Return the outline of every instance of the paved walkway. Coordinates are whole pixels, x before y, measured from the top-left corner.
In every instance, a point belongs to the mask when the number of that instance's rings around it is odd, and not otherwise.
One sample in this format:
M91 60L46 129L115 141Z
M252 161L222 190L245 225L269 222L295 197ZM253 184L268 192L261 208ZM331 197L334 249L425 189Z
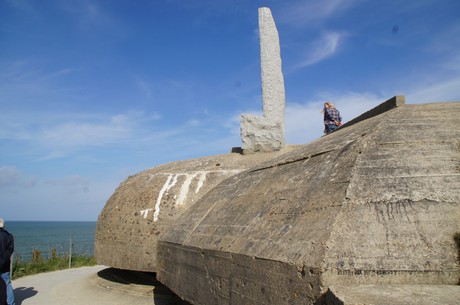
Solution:
M176 296L166 287L156 280L154 274L150 273L121 270L103 266L77 268L23 277L13 281L13 286L17 305L124 305L128 304L143 305L191 305ZM455 305L460 304L460 286L388 285L379 286L369 285L362 285L358 286L332 286L326 298L326 304L373 304L392 305L399 304L410 305L415 304L422 305Z
M152 274L127 272L103 266L77 268L23 277L13 281L16 305L124 305L128 304L145 305L161 305L188 304L182 301L164 286L157 282Z

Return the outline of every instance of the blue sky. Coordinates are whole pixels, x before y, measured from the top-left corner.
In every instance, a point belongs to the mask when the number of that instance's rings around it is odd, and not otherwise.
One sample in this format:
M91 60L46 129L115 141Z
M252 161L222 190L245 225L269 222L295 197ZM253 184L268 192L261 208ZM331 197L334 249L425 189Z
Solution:
M289 144L307 143L323 135L321 108L323 101L333 101L346 121L395 95L405 95L407 103L460 101L460 0L347 0L318 1L314 0L150 0L0 0L0 217L10 220L96 220L106 201L120 183L130 175L166 162L230 152L231 147L241 146L238 117L243 113L260 114L262 105L260 71L257 8L270 7L279 32L286 93L286 139Z

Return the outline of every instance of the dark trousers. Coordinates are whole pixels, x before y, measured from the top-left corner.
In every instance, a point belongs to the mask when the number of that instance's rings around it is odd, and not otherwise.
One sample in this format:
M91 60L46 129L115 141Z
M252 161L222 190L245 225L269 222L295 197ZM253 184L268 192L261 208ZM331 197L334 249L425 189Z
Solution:
M0 278L0 305L5 305L7 304L6 299L7 301L6 286L6 285L3 279Z

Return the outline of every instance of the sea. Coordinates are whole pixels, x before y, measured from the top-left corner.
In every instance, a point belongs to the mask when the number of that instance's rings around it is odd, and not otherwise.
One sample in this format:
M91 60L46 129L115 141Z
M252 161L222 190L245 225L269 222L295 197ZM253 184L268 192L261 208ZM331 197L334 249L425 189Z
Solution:
M66 255L79 255L94 256L94 238L96 222L72 221L5 221L5 229L14 235L15 245L14 260L19 259L22 261L31 261L33 250L38 250L42 258L47 258L51 257L51 252L55 250L57 255L61 256Z

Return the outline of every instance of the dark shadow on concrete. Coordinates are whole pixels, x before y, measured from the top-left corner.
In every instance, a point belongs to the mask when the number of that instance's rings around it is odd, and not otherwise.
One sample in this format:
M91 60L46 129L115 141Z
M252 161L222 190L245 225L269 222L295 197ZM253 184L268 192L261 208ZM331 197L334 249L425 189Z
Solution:
M153 299L155 305L191 305L191 304L183 300L176 295L167 287L163 285L161 286L157 286L154 288L154 292Z
M143 285L149 285L153 286L160 285L162 284L156 280L156 274L152 272L143 272L137 271L125 270L114 268L108 268L98 272L97 275L102 278L109 281L128 285L132 284Z
M15 304L20 305L21 305L23 300L30 298L34 296L39 292L33 288L35 287L16 287L18 288L14 288L14 290Z
M332 292L330 288L318 298L314 304L315 305L332 305L330 304L337 305L343 305L345 304L339 297L335 295L333 291Z
M98 272L97 275L104 280L124 286L131 287L135 285L150 287L153 295L154 304L159 305L189 305L191 304L183 300L176 295L171 290L156 279L156 273L126 270L114 268L108 268ZM115 287L111 287L111 289L118 289ZM121 290L127 290L122 288L121 288Z
M232 153L234 153L243 154L243 150L242 147L232 147L231 152Z

